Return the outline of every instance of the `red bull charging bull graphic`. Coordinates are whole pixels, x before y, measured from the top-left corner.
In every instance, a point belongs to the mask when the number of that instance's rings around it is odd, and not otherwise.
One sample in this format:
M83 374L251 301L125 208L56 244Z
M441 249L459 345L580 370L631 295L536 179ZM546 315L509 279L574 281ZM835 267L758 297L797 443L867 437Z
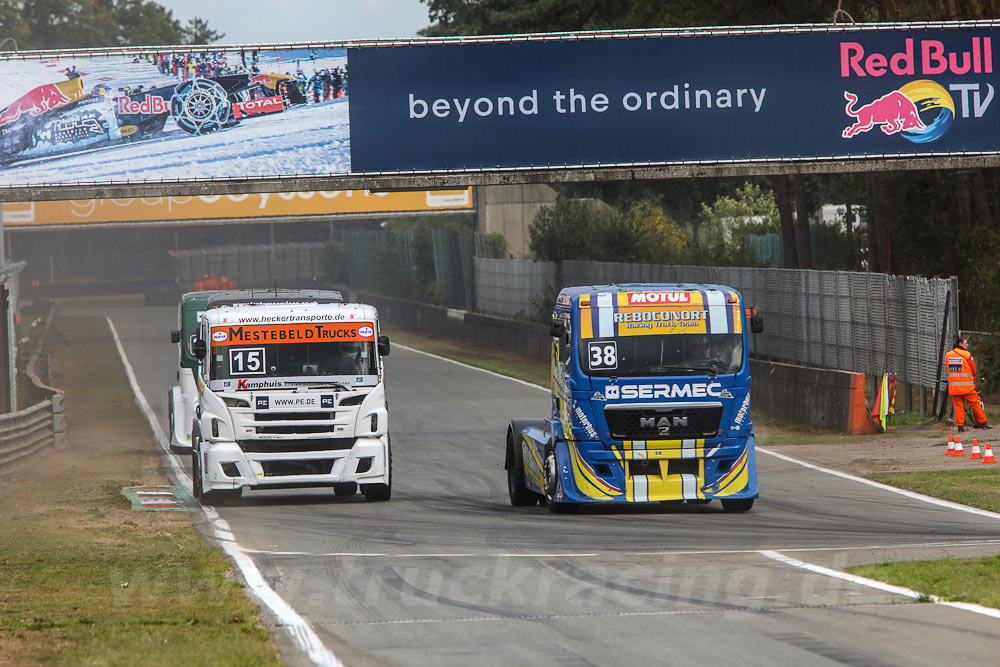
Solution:
M941 85L929 80L918 80L905 85L869 103L856 107L859 97L845 90L844 97L847 102L845 109L846 114L855 119L854 123L843 130L842 137L848 139L877 127L886 135L898 134L912 143L927 143L939 139L950 128L955 116L955 106L952 97ZM930 116L926 123L923 119Z

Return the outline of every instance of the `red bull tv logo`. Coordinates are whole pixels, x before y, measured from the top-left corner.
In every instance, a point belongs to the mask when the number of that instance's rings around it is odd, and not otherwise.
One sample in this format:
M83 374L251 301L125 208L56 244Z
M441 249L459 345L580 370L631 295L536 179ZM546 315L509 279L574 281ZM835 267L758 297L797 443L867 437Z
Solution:
M930 80L918 80L909 83L870 102L858 106L859 96L845 90L844 95L846 102L845 113L855 121L842 131L842 137L848 139L878 127L886 135L898 134L912 143L927 143L937 140L946 133L953 123L956 113L955 103L950 93L938 83Z

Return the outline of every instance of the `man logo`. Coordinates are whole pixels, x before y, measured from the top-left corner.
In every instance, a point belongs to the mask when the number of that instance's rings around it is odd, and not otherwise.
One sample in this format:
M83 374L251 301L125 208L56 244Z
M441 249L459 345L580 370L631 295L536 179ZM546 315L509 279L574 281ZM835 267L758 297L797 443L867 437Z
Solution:
M669 435L671 427L688 427L688 417L677 416L669 417L640 417L640 428L656 428L658 435Z

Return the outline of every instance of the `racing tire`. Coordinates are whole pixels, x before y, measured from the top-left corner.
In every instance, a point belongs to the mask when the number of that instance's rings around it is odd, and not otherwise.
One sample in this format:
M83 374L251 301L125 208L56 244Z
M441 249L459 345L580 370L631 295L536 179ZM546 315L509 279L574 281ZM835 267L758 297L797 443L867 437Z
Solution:
M723 499L720 501L725 512L747 512L753 507L755 498L747 498L743 499Z
M203 485L200 468L200 443L195 438L191 452L192 478L192 496L196 499L200 501L203 495Z
M388 501L391 497L392 473L392 460L391 443L387 446L388 479L388 483L375 483L362 485L362 491L367 501L376 502Z
M187 133L199 135L216 131L227 125L234 124L232 105L224 88L218 83L207 78L196 78L177 84L170 102L172 116L179 127Z
M559 514L575 513L578 509L576 504L572 503L559 502L554 499L555 492L558 482L558 471L554 445L550 444L544 449L543 472L543 476L547 507L550 513Z
M333 484L333 489L335 496L352 496L356 494L358 490L358 484L354 482L349 482L345 483Z
M514 433L512 428L508 428L505 466L507 473L507 480L508 492L511 505L515 507L524 506L534 506L539 500L539 496L525 487L524 470L522 448L516 446Z

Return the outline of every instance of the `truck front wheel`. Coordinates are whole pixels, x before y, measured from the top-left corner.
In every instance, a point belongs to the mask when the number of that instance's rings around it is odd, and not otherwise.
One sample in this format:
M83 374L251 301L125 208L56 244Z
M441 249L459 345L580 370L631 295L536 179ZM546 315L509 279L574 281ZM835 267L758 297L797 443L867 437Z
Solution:
M388 483L384 484L381 483L367 484L362 485L362 491L367 501L388 501L391 496L392 468L392 463L391 442L387 447Z
M722 499L721 502L723 509L727 512L745 512L750 510L753 506L755 498L746 498L744 499Z
M550 444L545 447L544 468L544 484L548 510L552 513L557 513L559 514L576 512L577 506L572 503L557 502L554 498L558 482L558 464L554 445Z

